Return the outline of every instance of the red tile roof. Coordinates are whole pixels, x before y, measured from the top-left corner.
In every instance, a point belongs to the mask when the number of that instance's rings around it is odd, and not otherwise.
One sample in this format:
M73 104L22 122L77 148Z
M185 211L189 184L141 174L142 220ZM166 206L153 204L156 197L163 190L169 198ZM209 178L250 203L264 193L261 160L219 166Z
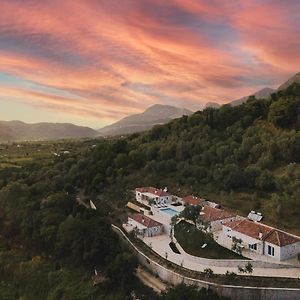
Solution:
M200 217L203 221L208 222L210 222L225 219L230 218L236 216L224 210L208 206L204 206L201 212L200 213Z
M135 190L142 193L150 193L158 196L160 197L167 196L171 195L169 193L162 190L163 189L159 189L152 187L143 187L139 188L136 188Z
M267 242L281 247L298 242L300 242L300 238L298 238L285 232L279 230L268 226L263 224L254 222L247 219L243 219L227 223L225 225L233 230L241 233L251 237L258 240L262 240ZM260 234L263 236L260 238Z
M185 197L181 200L186 204L193 205L201 205L205 200L192 195L190 195Z
M134 214L128 217L143 225L148 228L160 226L162 226L162 224L152 219L147 216L140 214Z

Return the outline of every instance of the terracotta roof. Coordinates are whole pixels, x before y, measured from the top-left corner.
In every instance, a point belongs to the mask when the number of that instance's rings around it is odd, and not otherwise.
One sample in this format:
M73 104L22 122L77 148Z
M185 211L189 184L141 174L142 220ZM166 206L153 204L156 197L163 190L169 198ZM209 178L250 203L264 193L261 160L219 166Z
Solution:
M246 219L242 219L227 223L225 225L233 230L241 233L251 237L258 240L262 240L267 242L281 247L298 242L300 242L300 238L298 238L285 232L279 230L260 223L257 223ZM262 235L261 237L260 239L260 235Z
M287 233L281 231L276 229L273 229L271 233L267 236L265 237L265 241L267 242L281 247L284 246L299 242L300 242L300 239Z
M210 222L225 219L230 218L236 216L224 210L208 206L204 206L201 212L200 213L200 217L203 221L208 222Z
M139 188L134 189L142 193L150 193L156 195L160 197L164 196L168 196L170 195L169 193L162 190L163 189L159 189L152 187L143 187Z
M185 197L181 200L186 204L193 205L201 205L205 200L192 195L190 195Z
M143 225L148 228L160 226L162 226L162 224L152 219L147 216L140 214L134 214L128 217Z

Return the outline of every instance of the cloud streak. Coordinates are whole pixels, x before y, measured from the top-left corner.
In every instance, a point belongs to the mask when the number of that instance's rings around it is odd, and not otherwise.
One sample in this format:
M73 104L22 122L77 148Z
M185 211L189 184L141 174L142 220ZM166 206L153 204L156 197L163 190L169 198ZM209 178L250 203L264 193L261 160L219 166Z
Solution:
M129 114L138 112L155 103L165 103L199 109L208 101L215 101L221 103L243 96L267 85L275 86L287 77L298 71L300 66L300 38L299 34L300 20L298 14L300 7L299 1L291 0L288 4L284 1L228 1L181 0L150 0L70 1L31 1L3 0L1 4L2 14L0 21L0 75L5 73L16 78L8 87L3 81L0 95L41 109L68 113L88 119L109 123ZM35 83L24 87L22 81L29 81Z

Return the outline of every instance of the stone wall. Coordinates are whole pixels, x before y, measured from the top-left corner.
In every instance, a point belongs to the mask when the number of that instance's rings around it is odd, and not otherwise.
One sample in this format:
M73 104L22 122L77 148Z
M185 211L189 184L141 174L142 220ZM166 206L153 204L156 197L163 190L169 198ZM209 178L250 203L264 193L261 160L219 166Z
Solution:
M228 297L232 300L253 300L251 299L260 300L295 300L300 299L300 289L278 288L250 287L239 286L223 285L208 282L191 278L186 277L180 274L168 269L154 261L148 257L136 248L123 232L116 226L112 225L114 231L118 233L120 236L126 240L135 252L140 263L154 274L158 276L161 280L170 284L175 285L179 284L183 282L188 285L195 285L201 288L211 289L220 295Z
M292 244L288 245L287 245L281 248L280 256L281 260L282 260L293 257L297 256L298 253L300 253L300 242Z

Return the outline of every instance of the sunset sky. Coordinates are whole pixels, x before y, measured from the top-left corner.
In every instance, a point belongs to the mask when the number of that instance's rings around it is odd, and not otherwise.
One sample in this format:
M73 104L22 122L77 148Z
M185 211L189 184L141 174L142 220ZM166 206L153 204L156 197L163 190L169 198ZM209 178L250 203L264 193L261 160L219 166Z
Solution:
M47 121L52 122L67 122L99 128L130 114L141 112L148 106L158 103L168 104L198 110L208 101L224 103L252 93L266 86L275 87L300 70L300 0L294 0L240 0L233 1L213 0L33 0L1 0L0 35L0 121L17 119L29 122Z

